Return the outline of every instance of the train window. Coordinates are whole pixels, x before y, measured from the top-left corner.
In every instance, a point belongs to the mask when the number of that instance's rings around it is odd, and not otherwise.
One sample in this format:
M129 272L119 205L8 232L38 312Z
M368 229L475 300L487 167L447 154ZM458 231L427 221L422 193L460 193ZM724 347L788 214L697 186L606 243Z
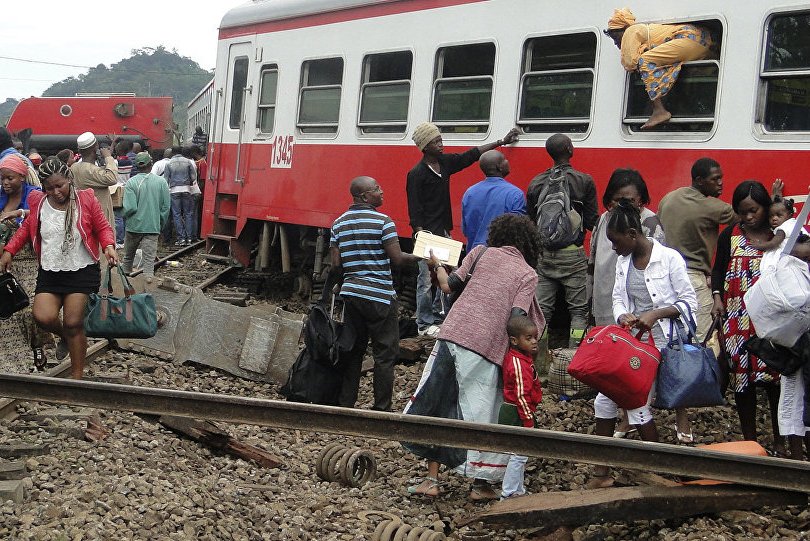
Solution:
M669 121L654 128L653 132L684 132L699 133L712 131L715 122L720 64L718 59L722 44L723 30L721 22L716 19L681 23L691 24L709 31L713 41L708 59L682 63L678 79L662 100L672 116ZM626 104L623 122L631 132L640 132L641 125L646 122L652 111L652 104L637 70L628 74L626 81Z
M810 12L795 13L774 15L768 22L763 63L760 76L762 81L764 97L762 101L764 109L760 117L766 131L783 132L810 131Z
M667 108L673 115L670 121L655 128L655 131L704 132L711 131L714 122L719 66L717 61L706 60L687 63L683 65L677 81L665 98ZM643 83L637 72L631 72L629 79L629 87L625 123L630 125L631 129L636 130L649 118L652 107Z
M443 132L458 133L486 133L489 125L494 77L495 47L493 43L475 44L440 48L437 53L435 77L433 87L433 106L431 119Z
M558 132L583 133L589 128L593 94L597 36L592 32L532 38L525 44L518 124L526 133L554 133Z
M312 134L329 133L337 133L343 73L343 58L330 58L326 59L311 60L303 62L297 126L302 133Z
M411 50L390 53L370 54L365 57L363 65L363 74L358 125L364 133L402 133L406 131L413 57Z
M261 73L259 100L258 106L257 125L260 133L268 134L273 132L275 113L277 91L278 75L277 65L265 66Z
M232 129L240 129L244 96L244 89L247 85L248 67L248 57L240 57L235 59L233 70L231 94L231 104L229 120L229 127Z

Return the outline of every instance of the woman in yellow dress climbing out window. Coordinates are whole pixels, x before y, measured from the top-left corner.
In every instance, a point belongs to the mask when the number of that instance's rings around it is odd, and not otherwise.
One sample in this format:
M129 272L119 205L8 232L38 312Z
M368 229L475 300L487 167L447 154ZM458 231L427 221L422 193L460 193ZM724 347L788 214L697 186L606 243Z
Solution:
M621 63L628 72L638 70L652 105L652 115L641 128L648 129L668 121L673 116L664 105L662 99L671 89L678 77L683 62L705 59L709 56L713 41L710 33L707 29L690 24L637 24L635 17L629 8L615 9L614 13L608 22L608 28L605 32L621 50Z

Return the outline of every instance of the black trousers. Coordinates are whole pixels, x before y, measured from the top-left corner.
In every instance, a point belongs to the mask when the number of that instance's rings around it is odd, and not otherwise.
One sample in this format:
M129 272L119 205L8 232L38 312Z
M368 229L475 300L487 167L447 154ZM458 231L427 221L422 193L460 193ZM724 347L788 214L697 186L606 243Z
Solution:
M344 321L355 329L356 335L355 346L348 355L344 356L342 386L339 398L339 405L345 407L354 407L357 399L363 360L369 338L371 339L374 362L373 384L374 402L372 410L390 411L392 404L392 398L394 378L394 367L399 355L398 303L395 299L389 305L351 296L344 296L345 312Z

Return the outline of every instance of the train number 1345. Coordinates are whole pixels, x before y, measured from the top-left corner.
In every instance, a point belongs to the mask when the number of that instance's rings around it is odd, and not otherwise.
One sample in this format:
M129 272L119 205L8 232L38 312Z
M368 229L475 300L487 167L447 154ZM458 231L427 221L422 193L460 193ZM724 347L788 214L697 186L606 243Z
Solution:
M273 141L273 148L271 156L271 168L291 168L293 155L294 141L294 136L290 135L277 135Z

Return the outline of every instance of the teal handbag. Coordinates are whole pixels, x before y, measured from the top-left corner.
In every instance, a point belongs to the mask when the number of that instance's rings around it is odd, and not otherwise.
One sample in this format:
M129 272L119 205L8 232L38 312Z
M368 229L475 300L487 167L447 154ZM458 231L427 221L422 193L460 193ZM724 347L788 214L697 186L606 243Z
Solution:
M85 312L84 324L85 332L88 337L109 338L151 338L157 333L157 315L154 300L151 294L147 293L136 294L134 289L123 272L120 266L115 266L123 283L125 296L121 298L110 295L110 284L113 270L108 266L106 275L99 293L90 294Z

